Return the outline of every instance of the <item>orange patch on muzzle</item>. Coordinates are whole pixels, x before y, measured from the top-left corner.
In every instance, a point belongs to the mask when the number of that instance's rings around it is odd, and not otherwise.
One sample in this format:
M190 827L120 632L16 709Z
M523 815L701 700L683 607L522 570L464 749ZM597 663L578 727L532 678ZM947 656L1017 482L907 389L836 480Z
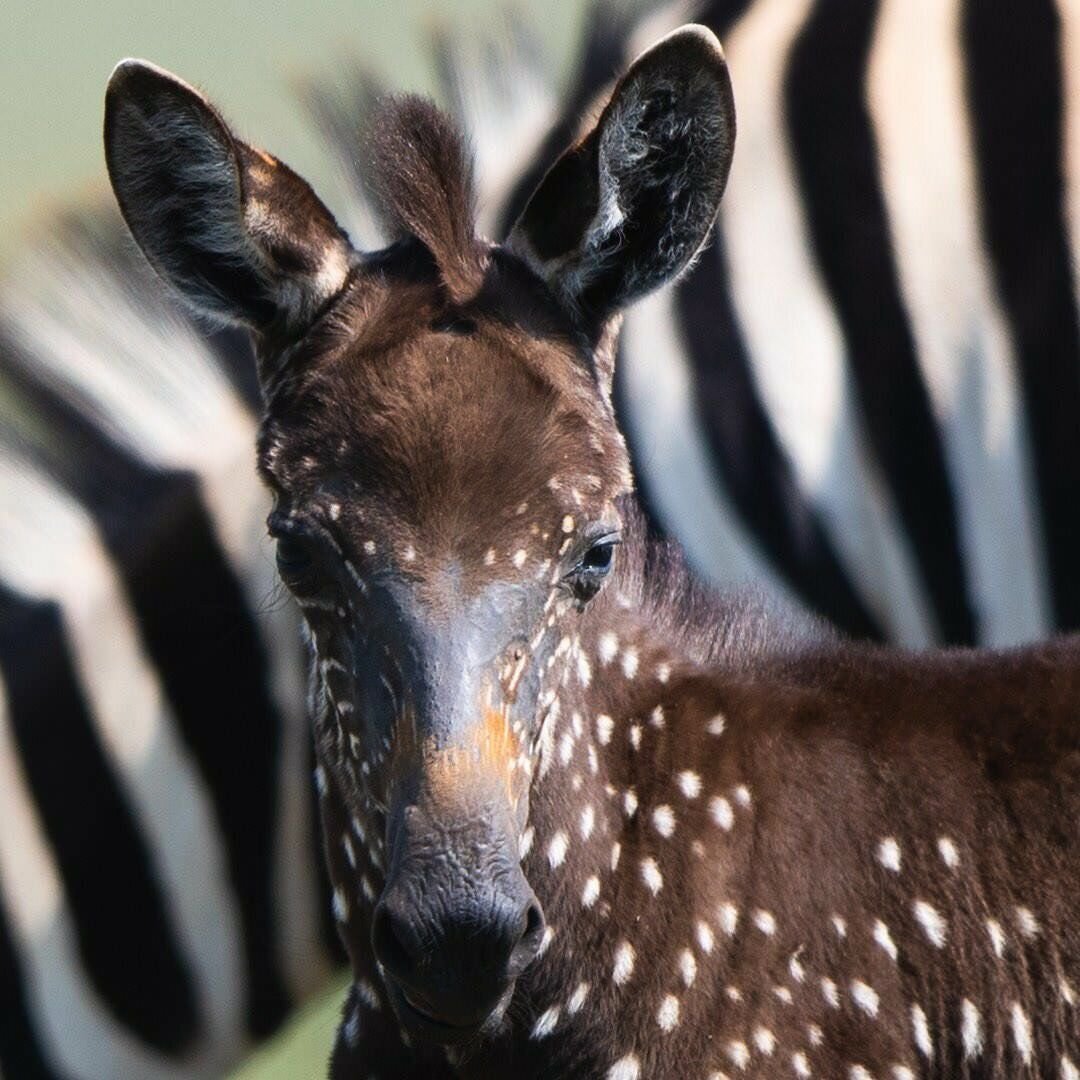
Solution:
M486 707L481 720L467 729L461 742L449 747L431 748L425 755L426 760L425 777L432 795L438 798L441 793L454 799L474 795L496 787L504 789L509 804L515 808L522 793L528 785L528 772L520 741L512 729L508 715L505 711Z

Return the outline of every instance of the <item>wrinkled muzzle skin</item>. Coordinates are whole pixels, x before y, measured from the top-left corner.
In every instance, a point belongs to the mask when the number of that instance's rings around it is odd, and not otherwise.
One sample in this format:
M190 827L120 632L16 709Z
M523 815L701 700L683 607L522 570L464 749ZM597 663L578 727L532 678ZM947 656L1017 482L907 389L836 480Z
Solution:
M528 820L530 788L539 738L555 695L550 689L566 669L568 649L555 643L557 614L572 606L568 597L516 584L491 583L467 603L452 595L454 574L446 573L436 588L385 584L368 590L364 631L339 621L313 633L326 707L319 733L320 759L335 778L349 816L366 834L381 833L383 879L370 918L370 942L351 939L351 926L344 927L350 949L372 948L393 1006L407 1033L426 1040L450 1045L496 1029L518 979L540 951L545 929L543 912L520 866L520 838ZM363 894L364 884L354 879L336 883L344 898Z

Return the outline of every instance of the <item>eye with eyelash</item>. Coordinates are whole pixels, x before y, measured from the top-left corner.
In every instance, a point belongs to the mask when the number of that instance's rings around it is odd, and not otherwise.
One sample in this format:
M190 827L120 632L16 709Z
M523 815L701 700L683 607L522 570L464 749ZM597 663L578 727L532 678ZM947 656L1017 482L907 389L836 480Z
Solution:
M613 566L615 549L621 539L616 535L605 535L592 543L584 553L576 566L570 571L565 580L577 600L579 607L583 606L596 595Z

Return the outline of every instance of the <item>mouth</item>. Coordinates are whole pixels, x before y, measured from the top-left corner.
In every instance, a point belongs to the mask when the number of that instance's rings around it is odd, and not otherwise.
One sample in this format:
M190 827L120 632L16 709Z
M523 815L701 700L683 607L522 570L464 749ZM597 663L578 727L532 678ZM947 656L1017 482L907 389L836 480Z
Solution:
M490 1032L500 1023L513 991L513 986L509 987L493 1009L477 1020L465 1023L440 1015L420 996L387 979L387 983L392 1001L399 1018L411 1035L432 1042L447 1046L461 1044Z

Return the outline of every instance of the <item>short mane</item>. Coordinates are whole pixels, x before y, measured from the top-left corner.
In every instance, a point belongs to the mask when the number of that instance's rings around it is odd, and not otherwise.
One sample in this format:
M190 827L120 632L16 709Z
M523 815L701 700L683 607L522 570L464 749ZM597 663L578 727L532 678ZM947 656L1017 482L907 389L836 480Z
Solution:
M428 100L415 94L386 98L377 115L372 136L375 196L390 235L413 236L430 250L452 304L462 303L474 296L482 284L485 266L485 251L476 234L476 214L472 156L462 133L449 117Z

